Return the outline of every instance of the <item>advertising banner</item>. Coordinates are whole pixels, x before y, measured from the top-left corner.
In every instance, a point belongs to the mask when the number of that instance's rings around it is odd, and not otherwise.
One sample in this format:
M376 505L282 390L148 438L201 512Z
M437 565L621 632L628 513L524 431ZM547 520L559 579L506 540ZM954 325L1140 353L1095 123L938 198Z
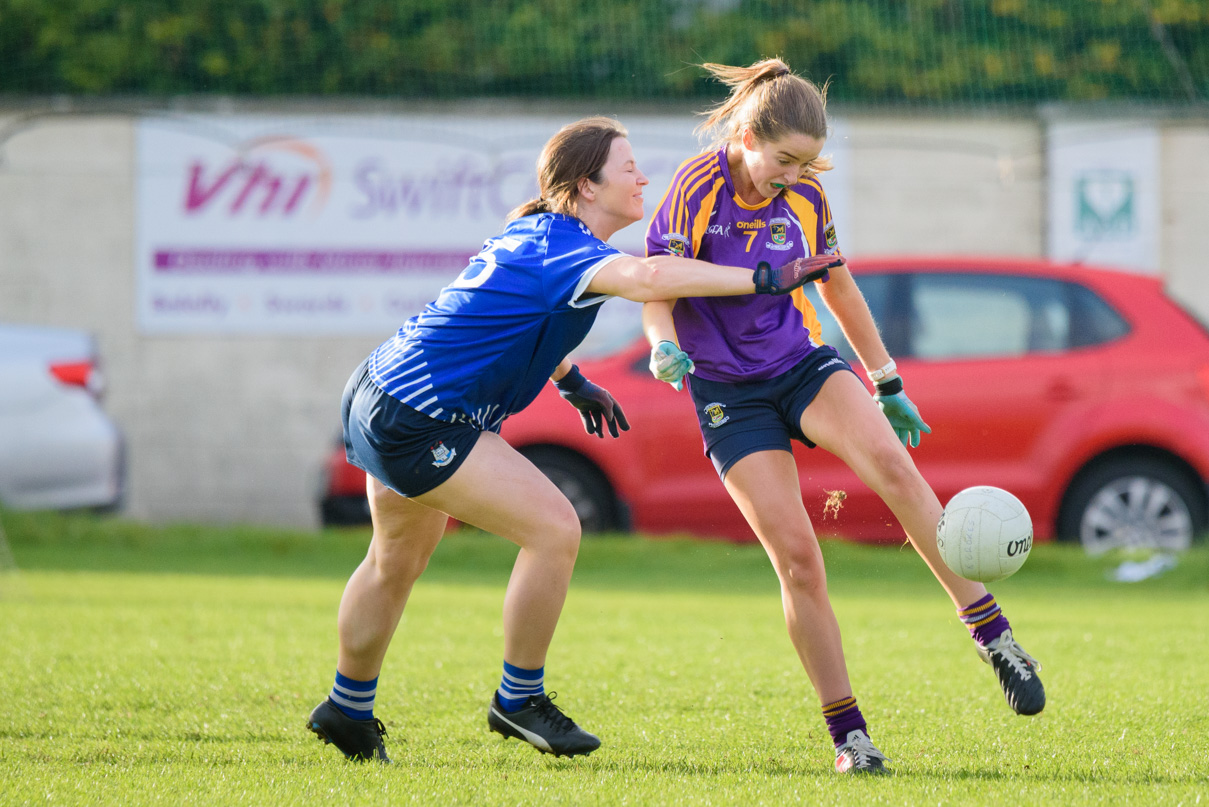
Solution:
M140 119L136 135L136 201L137 311L142 333L307 333L388 334L435 297L489 237L498 233L509 210L536 195L535 162L545 140L576 116L476 115L353 116L349 117L157 116ZM624 117L639 167L652 181L645 194L647 215L653 214L679 163L701 150L692 117ZM646 220L618 232L610 241L629 253L643 255ZM835 215L842 220L843 197L839 171L829 174L827 187Z

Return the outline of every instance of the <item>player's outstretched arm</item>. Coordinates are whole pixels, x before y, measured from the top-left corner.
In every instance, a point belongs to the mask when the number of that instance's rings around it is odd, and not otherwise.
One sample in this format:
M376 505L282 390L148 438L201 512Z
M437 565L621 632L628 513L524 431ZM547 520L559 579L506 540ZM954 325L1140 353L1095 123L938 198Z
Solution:
M643 258L628 256L612 260L598 271L588 286L587 292L612 295L641 302L676 299L682 297L735 296L755 293L784 294L821 275L811 276L811 269L797 260L776 268L763 265L755 271L746 268L722 266L699 260L660 255ZM842 263L842 259L830 255L827 263L834 266Z

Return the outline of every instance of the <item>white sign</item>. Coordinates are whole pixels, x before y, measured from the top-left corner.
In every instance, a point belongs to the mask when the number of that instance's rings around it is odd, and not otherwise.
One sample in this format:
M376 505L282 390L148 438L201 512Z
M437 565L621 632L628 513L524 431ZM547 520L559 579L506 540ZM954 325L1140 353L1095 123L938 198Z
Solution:
M1159 195L1160 141L1157 127L1129 122L1054 122L1048 127L1049 197L1048 255L1055 260L1083 262L1156 273L1160 265L1160 199Z
M389 333L425 306L465 265L486 239L500 232L507 212L536 195L535 162L545 140L574 117L416 115L403 117L150 117L140 120L136 133L137 197L136 235L138 323L143 332L294 333ZM652 215L679 164L700 150L693 117L623 117L640 167L652 181L646 193L646 215ZM631 254L644 254L645 220L618 233L611 242ZM846 196L839 170L825 176L833 212L842 223Z

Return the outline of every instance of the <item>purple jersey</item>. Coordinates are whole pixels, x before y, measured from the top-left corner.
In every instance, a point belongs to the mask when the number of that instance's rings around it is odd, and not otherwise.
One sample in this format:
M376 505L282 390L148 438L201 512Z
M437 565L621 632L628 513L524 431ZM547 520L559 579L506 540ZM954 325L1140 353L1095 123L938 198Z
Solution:
M754 207L737 197L724 149L695 156L680 166L647 231L647 255L667 254L695 258L716 264L755 268L761 260L777 267L794 259L821 253L839 254L834 226L824 192L815 177L808 178ZM699 376L709 380L731 382L768 379L786 372L822 343L821 328L813 307L800 289L787 296L753 295L726 297L681 298L674 306L673 316L680 347L692 358Z

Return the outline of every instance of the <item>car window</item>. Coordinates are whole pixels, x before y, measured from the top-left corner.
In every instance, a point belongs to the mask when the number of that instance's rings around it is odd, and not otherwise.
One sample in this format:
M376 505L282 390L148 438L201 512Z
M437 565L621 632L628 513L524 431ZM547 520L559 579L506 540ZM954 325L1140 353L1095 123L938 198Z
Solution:
M1053 306L1040 305L1034 321L1034 309L1019 279L1000 276L919 273L914 276L911 285L911 352L914 357L922 359L948 359L974 357L1018 356L1028 352L1033 329L1042 334L1039 343L1050 344L1062 337L1052 333L1054 327L1063 324L1060 317L1052 315Z
M1119 337L1128 331L1127 323L1108 304L1083 285L1047 278L992 274L938 273L915 273L911 279L909 356L929 360L1012 357L1033 353L1055 352L1102 343Z
M1129 327L1125 320L1105 301L1085 286L1069 284L1073 323L1070 347L1075 348L1105 343L1120 338L1129 332Z

